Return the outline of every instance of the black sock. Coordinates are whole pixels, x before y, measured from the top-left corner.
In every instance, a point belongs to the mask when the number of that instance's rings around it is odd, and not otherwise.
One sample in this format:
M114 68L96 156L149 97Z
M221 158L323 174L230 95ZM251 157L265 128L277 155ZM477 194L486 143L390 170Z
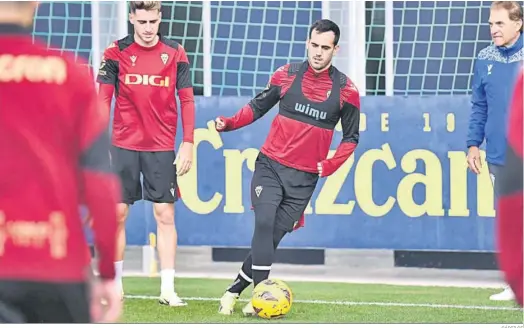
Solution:
M241 275L239 274L236 278L234 282L230 287L229 285L228 291L232 293L238 293L239 295L252 283L248 281Z
M265 270L252 270L253 274L252 273L254 286L259 285L257 284L269 278L270 270L269 269ZM275 228L273 234L273 248L275 252L280 242L287 232L276 227Z
M255 269L254 267L253 272L253 283L255 288L260 282L261 282L269 278L270 269Z
M252 272L251 268L252 264L252 260L251 253L249 253L242 266L239 273L236 278L233 284L228 287L228 291L232 293L236 293L241 294L252 282Z

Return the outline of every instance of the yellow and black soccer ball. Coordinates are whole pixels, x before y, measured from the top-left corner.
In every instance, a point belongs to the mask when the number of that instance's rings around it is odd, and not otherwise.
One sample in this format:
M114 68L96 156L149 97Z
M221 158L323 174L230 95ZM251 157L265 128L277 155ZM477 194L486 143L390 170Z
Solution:
M268 279L261 282L253 289L252 302L253 307L258 316L266 319L279 318L285 316L290 311L293 300L293 295L291 290L288 285L281 280L277 279Z

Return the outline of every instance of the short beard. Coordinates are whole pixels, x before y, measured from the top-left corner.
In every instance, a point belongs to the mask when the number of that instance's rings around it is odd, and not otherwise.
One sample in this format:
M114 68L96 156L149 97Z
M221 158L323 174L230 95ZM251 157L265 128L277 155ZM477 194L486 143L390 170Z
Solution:
M333 60L330 60L325 64L318 68L313 66L312 62L313 61L308 58L309 65L315 70L317 71L321 71L325 69L327 67L331 65L332 61Z

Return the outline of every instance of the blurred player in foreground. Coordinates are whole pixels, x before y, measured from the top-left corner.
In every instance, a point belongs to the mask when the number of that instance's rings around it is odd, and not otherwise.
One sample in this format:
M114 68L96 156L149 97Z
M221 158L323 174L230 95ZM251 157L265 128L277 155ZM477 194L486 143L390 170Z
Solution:
M85 323L93 321L115 322L119 317L122 306L114 280L114 259L116 228L116 207L119 190L118 178L109 171L109 139L107 133L109 115L98 106L94 82L86 67L75 64L74 57L47 50L46 45L37 41L34 45L31 34L36 2L0 2L0 153L3 157L0 161L0 323L44 322L53 323ZM85 203L92 213L96 247L100 255L99 280L93 282L93 290L89 291L91 280L89 260L86 255L87 247L79 212L80 203ZM100 305L103 298L107 304L104 311Z
M157 225L157 245L161 267L161 289L159 301L163 305L178 306L187 305L177 295L174 284L177 237L174 216L174 203L178 197L176 177L187 173L191 167L193 154L194 116L194 98L187 55L181 45L158 34L161 17L161 5L159 1L132 1L130 5L130 20L134 27L134 33L120 40L114 42L105 50L97 80L100 84L99 92L109 114L113 93L116 98L114 117L111 155L114 168L122 179L123 195L122 203L118 207L119 224L118 229L117 259L115 265L117 280L123 295L122 277L124 253L126 244L125 231L125 223L130 205L139 200L143 199L153 202L153 210ZM175 167L175 137L177 130L178 113L175 88L180 100L183 128L183 142L177 155L178 159ZM143 176L143 191L140 179L141 172Z
M307 61L289 64L279 68L271 77L268 86L245 106L233 118L218 117L216 121L217 131L233 131L248 125L259 119L280 101L279 112L273 121L269 134L257 157L251 187L251 198L255 216L255 226L250 253L244 262L235 281L227 290L220 301L219 313L230 315L241 292L253 282L255 286L262 281L268 278L276 248L283 237L303 224L303 215L313 193L319 178L330 176L350 157L358 144L359 136L360 100L358 90L349 78L332 65L332 60L339 47L340 30L336 24L329 20L321 20L314 23L310 28L307 44ZM332 158L326 159L330 148L335 127L340 119L343 131L343 138ZM245 315L254 315L254 309L249 302L243 310Z
M523 219L523 150L523 90L524 86L523 81L524 71L521 70L515 89L509 115L508 142L505 167L498 178L500 186L500 193L498 202L497 233L498 260L506 281L512 290L519 305L523 305Z
M481 170L480 146L486 139L486 160L489 172L494 188L495 200L498 196L500 188L496 178L504 169L508 110L514 79L523 59L523 38L522 34L523 24L523 13L521 4L516 1L494 1L491 6L489 22L493 44L481 50L478 55L475 66L472 89L472 105L467 142L468 152L467 162L470 169L476 174L480 174ZM490 300L513 300L514 296L510 288L506 287L502 292L491 296Z

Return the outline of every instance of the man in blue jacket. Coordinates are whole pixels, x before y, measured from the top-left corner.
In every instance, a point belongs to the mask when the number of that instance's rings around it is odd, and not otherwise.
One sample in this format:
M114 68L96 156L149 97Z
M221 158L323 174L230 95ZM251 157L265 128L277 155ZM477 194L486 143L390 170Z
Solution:
M497 176L504 166L506 145L507 111L512 94L514 82L523 59L523 13L522 6L516 1L494 1L491 6L489 22L493 44L483 49L479 53L476 61L472 87L472 110L470 118L467 145L469 150L467 159L469 168L476 174L480 173L482 164L480 157L479 146L486 140L486 160L489 172L494 188L494 195L498 196L498 185L495 181ZM505 288L503 292L491 296L490 300L514 300L514 295L510 288Z

